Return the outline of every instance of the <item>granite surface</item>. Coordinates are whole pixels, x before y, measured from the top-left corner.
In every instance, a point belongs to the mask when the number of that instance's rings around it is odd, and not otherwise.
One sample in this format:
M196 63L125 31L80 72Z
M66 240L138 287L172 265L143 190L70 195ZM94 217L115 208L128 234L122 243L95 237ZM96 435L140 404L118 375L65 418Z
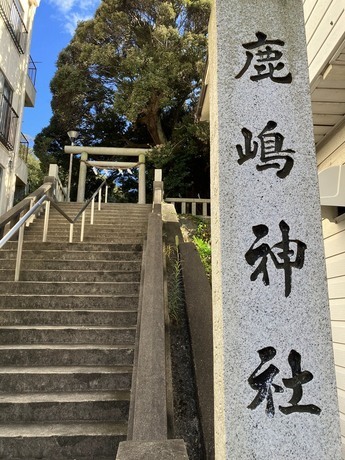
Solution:
M210 27L211 160L213 293L215 353L215 384L216 458L236 460L293 459L335 460L341 458L339 425L321 223L319 196L313 135L302 0L215 0Z

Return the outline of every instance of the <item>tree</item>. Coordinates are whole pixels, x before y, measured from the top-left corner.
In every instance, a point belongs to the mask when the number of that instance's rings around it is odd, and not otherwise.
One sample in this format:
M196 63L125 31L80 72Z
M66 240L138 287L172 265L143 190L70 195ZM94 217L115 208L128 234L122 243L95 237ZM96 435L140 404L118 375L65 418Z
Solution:
M50 126L38 136L35 147L43 156L42 147L46 139L54 139L53 144L47 149L52 153L69 128L77 126L82 134L84 144L116 146L147 146L158 147L151 159L157 164L169 165L178 160L189 167L183 169L180 184L196 182L190 177L208 168L208 141L203 134L198 138L199 131L189 127L195 124L192 116L200 88L200 81L206 58L207 38L207 28L210 6L210 0L141 0L103 0L93 19L80 23L70 44L60 53L57 65L57 71L51 83L53 116ZM205 158L199 160L194 171L188 164L187 154L194 155L198 143ZM166 161L159 161L159 152L163 155ZM179 188L176 182L172 188Z
M31 148L29 151L27 158L28 176L28 193L30 194L43 184L44 174L41 169L41 162L34 155Z
M81 23L71 44L77 51L80 60L87 65L93 79L101 82L107 88L114 90L114 105L117 112L122 114L133 123L145 125L154 145L165 144L174 123L187 108L186 104L196 96L200 83L200 78L205 61L207 42L207 28L210 4L208 0L180 0L174 1L146 0L139 2L135 0L104 0L97 11L94 19Z
M184 116L176 125L169 142L153 149L150 159L156 168L161 168L163 171L165 194L168 197L178 196L189 197L209 197L209 184L210 180L209 157L209 128L208 123L195 123L194 118L190 112Z

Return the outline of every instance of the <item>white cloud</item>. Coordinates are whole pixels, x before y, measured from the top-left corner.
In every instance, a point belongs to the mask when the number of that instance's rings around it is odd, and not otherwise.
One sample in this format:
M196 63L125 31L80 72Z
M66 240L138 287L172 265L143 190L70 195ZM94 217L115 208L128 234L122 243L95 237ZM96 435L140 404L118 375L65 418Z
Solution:
M50 0L49 2L61 12L65 14L69 12L73 7L76 2L76 0Z
M98 0L79 0L79 8L82 10L90 11L90 10L94 11L97 6L99 5L100 1Z
M96 9L100 3L100 0L48 0L53 7L60 13L60 17L61 21L64 25L65 30L71 35L73 35L75 31L78 22L89 19L93 16Z
M73 35L77 26L78 22L83 21L89 19L94 15L90 14L81 14L77 12L76 12L69 14L66 18L65 27L66 31L71 35Z

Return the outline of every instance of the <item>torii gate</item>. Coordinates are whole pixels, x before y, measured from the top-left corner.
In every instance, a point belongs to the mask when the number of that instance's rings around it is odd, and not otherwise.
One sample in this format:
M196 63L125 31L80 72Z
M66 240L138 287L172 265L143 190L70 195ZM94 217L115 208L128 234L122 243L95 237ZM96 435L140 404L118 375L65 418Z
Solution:
M139 166L138 202L140 204L145 204L146 200L145 171L145 156L152 149L132 148L96 147L73 146L64 146L64 152L71 155L81 154L78 184L77 202L83 202L85 198L85 187L87 166L96 167L100 167L106 169L125 169ZM138 162L125 162L103 161L88 161L88 154L97 155L126 156L138 156ZM71 166L70 168L69 174L71 177Z

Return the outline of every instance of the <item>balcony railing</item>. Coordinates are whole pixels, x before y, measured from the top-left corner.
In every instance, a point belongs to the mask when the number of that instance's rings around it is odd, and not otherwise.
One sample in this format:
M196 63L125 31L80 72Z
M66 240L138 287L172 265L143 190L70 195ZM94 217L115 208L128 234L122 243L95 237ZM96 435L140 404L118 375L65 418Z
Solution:
M28 155L29 149L29 142L28 140L23 133L21 133L19 155L26 164L27 162Z
M8 150L13 150L14 146L16 132L18 119L18 115L17 114L12 107L9 101L2 95L0 99L0 141L5 145Z
M180 214L191 214L196 216L211 217L211 199L191 198L165 198L165 201L174 205L177 213Z
M34 86L35 86L37 70L36 66L31 56L29 56L28 71L28 76L33 85Z
M15 1L7 0L0 0L0 14L4 21L18 50L22 54L24 54L26 46L28 32L23 21L22 16Z
M29 58L27 74L25 89L25 107L34 107L36 98L36 87L35 89L36 74L37 70L35 64L32 59L30 55Z

